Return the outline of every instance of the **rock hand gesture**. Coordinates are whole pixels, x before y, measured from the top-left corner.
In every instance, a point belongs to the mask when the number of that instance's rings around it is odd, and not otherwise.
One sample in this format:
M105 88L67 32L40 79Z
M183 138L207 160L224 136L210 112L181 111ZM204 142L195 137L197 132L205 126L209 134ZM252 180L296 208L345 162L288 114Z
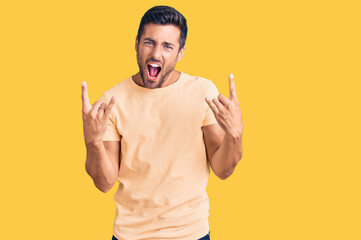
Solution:
M100 100L96 101L93 105L90 104L87 91L87 86L86 82L82 82L82 113L83 123L84 137L86 146L91 143L102 142L105 133L107 120L110 114L112 108L115 102L115 97L113 96L110 101L108 105L99 101Z
M220 127L224 130L226 134L237 137L242 136L243 130L243 126L241 113L239 103L237 97L236 89L233 74L229 74L229 98L227 98L221 94L218 95L218 98L214 98L213 100L206 99L206 101L213 112L216 119Z

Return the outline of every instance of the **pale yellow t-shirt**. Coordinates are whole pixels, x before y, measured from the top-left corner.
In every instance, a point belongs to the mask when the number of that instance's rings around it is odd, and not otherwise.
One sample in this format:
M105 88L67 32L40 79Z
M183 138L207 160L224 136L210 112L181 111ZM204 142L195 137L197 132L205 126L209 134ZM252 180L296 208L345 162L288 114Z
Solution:
M206 189L210 170L206 157L206 153L201 126L217 123L213 113L205 101L206 96L212 99L218 96L218 91L215 85L209 80L199 77L189 75L182 72L179 78L175 83L163 88L149 89L138 86L131 77L119 83L112 88L104 92L101 98L102 102L109 103L111 96L116 96L116 101L109 118L104 141L121 141L121 150L122 158L118 176L119 186L114 198L116 206L116 210L113 233L118 240L153 239L196 240L209 233L209 201Z

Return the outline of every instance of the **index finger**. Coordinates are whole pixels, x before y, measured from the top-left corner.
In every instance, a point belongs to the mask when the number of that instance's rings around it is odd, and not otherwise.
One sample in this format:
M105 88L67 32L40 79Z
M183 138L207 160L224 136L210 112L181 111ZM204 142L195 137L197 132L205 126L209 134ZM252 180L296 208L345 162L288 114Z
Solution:
M230 99L237 98L236 85L235 87L234 77L232 73L229 76L229 93Z
M83 109L84 111L91 108L91 105L89 101L87 90L87 84L84 80L84 82L82 82L82 103Z

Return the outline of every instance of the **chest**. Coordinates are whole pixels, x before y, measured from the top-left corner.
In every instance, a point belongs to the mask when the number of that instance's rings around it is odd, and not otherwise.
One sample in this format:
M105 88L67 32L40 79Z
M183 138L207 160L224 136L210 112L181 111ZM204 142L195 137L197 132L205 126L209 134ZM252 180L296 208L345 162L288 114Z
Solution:
M188 132L199 131L202 125L202 122L205 116L206 104L202 95L191 91L192 90L178 89L177 90L164 94L159 95L155 94L129 96L127 104L120 107L120 112L118 122L118 128L120 135L126 138L131 136L132 137L151 139L156 138L163 137L169 134L180 134L182 135Z

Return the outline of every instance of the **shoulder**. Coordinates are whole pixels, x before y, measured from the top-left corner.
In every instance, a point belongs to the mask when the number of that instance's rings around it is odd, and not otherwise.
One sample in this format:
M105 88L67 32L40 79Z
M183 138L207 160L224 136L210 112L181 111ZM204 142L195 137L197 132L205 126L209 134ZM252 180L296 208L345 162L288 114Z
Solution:
M120 96L124 93L127 92L128 87L129 89L131 77L130 77L118 83L109 89L105 90L102 95L100 99L103 100L108 101L110 100L112 96L116 96L116 97Z
M205 92L207 92L213 89L213 90L216 89L216 85L210 80L206 78L199 76L193 76L182 72L184 78L184 82L187 84L192 85L198 88L198 89L202 89Z

